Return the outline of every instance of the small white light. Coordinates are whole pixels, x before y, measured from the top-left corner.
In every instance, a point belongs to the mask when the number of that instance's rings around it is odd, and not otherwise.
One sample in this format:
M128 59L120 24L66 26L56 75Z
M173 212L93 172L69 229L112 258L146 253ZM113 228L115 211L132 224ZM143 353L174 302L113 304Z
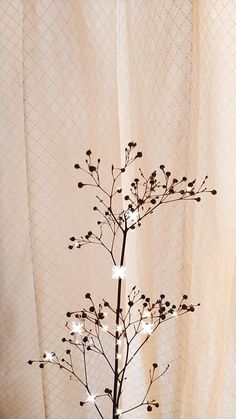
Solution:
M151 335L153 330L152 331L153 327L153 324L149 323L143 323L141 324L142 328L141 333L144 334L146 334Z
M83 328L81 324L79 323L72 322L72 327L71 332L73 332L75 334L81 334L83 332Z
M102 325L102 330L105 332L107 332L109 327L107 326L109 325Z
M119 353L118 352L116 358L119 359L123 358L121 357L123 356Z
M125 272L126 268L124 266L120 266L114 265L112 269L112 278L117 279L124 279L126 275L125 276Z
M80 245L81 244L77 241L74 242L74 247L79 247Z
M86 402L93 403L94 404L96 400L96 396L94 395L88 395L87 400L86 398Z
M178 315L177 311L173 311L172 315L173 317L177 317Z
M116 412L117 413L114 415L119 416L122 414L122 410L121 409L117 409Z
M143 314L143 318L150 318L151 316L151 312L146 310L144 310Z
M107 318L108 315L107 312L103 312L104 317Z
M189 192L193 189L192 187L188 186L187 185L186 191Z
M44 360L46 361L53 362L53 358L54 354L53 352L49 352L45 351L44 356Z
M122 332L123 330L123 326L121 325L117 325L116 328L117 333L118 332Z
M128 219L132 224L137 222L139 218L139 214L137 210L135 211L128 211L127 214Z

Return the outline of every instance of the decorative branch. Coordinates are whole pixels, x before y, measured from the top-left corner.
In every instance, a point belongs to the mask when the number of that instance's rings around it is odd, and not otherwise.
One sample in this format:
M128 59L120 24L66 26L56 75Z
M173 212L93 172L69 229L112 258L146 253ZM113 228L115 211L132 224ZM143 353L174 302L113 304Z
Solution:
M100 158L93 162L91 149L86 152L85 167L75 163L74 167L86 175L89 180L85 183L78 181L78 188L89 186L93 187L98 191L96 195L97 205L92 208L98 215L97 223L99 232L89 231L83 236L70 238L69 249L80 248L86 245L95 244L103 247L110 256L113 262L112 277L117 280L116 304L114 308L107 300L95 305L90 293L86 293L85 298L89 302L88 307L78 311L67 312L67 318L66 327L70 334L70 338L63 337L62 342L67 344L64 358L59 359L55 352L45 352L42 359L28 361L29 364L38 363L40 368L44 368L45 364L53 364L66 371L72 380L77 380L87 392L87 398L79 403L81 407L90 402L94 406L99 417L104 418L100 404L104 397L110 400L112 407L112 419L122 416L141 407L146 406L148 412L159 405L156 399L149 399L149 393L154 383L168 371L169 365L157 376L158 365L155 361L149 371L149 382L143 398L138 404L121 410L120 405L125 381L127 383L129 366L139 352L157 330L161 324L167 321L195 311L200 304L187 304L188 295L184 295L178 305L170 303L163 294L153 301L133 286L126 303L122 305L122 284L125 277L125 256L129 231L141 226L144 219L153 213L160 205L180 201L193 201L200 202L201 196L205 193L216 194L216 189L208 190L206 186L207 175L197 188L195 179L190 181L184 176L179 180L166 170L164 165L159 166L163 178L158 181L156 169L148 176L139 168L139 177L135 177L130 185L129 192L121 199L120 194L124 192L118 182L129 166L143 156L141 151L134 153L137 144L130 141L125 149L124 164L120 167L111 166L111 186L108 191L102 183L99 171L100 165ZM89 380L87 360L94 352L104 360L104 365L111 371L113 378L113 385L109 385L101 394L93 394ZM79 376L75 371L73 357L73 353L68 347L77 349L82 356L84 377ZM114 358L111 359L105 348L104 337L114 349ZM107 311L114 326L111 331L106 323ZM119 202L123 202L118 213L114 210ZM121 247L117 255L117 242ZM105 240L105 228L109 233ZM114 206L114 201L118 197L119 201Z

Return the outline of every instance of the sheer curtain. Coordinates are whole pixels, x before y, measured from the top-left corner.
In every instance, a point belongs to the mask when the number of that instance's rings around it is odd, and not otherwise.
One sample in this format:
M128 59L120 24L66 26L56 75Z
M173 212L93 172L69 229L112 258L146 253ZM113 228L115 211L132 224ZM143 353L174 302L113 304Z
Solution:
M170 368L157 384L156 395L161 405L153 417L168 419L231 419L236 417L235 300L235 181L236 41L236 0L1 0L0 5L0 60L1 194L0 221L1 243L1 368L1 418L36 419L94 418L94 411L86 407L80 411L79 400L84 398L83 390L56 368L39 369L27 366L27 360L39 357L45 350L63 352L65 312L83 306L83 294L89 290L98 299L104 297L114 299L114 283L111 279L111 262L102 252L84 249L79 253L67 249L69 236L86 232L97 223L91 210L95 200L91 191L78 191L78 174L73 170L74 163L81 161L88 147L101 158L104 179L108 178L110 162L122 160L122 149L131 140L135 140L144 154L142 168L149 172L164 163L175 175L201 178L209 174L208 185L218 190L217 197L206 196L201 204L175 205L163 208L130 238L126 261L128 275L126 281L127 291L136 283L141 290L155 296L163 292L172 300L178 300L182 293L190 294L192 301L201 302L201 307L192 315L167 323L153 340L145 354L138 359L127 386L124 405L141 396L151 362L158 360L161 369L170 362ZM95 389L105 388L107 383L100 367L91 367L91 379ZM150 416L144 409L130 414L129 418L145 418Z

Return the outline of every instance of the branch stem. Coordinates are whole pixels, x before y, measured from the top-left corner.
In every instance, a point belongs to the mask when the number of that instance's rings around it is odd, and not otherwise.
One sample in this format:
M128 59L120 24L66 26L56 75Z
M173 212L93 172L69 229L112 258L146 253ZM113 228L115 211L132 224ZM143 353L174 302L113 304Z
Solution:
M119 401L117 397L118 387L119 374L118 370L119 366L119 361L117 356L118 354L118 348L119 333L118 328L120 320L121 299L122 291L122 280L120 277L118 280L117 298L116 313L116 322L115 343L115 371L114 376L113 397L113 419L116 419L117 417L116 413L118 408L118 403ZM124 262L126 243L128 231L126 227L123 234L123 240L121 253L120 266L122 266Z

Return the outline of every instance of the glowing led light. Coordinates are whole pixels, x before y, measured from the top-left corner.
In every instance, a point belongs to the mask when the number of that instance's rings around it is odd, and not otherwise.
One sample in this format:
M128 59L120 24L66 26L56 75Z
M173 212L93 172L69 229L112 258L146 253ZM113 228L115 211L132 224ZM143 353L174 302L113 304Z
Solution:
M104 317L107 318L108 315L107 312L103 312Z
M121 325L117 325L116 328L117 333L118 332L122 332L123 330L123 326Z
M105 332L109 331L108 330L108 326L106 325L102 325L102 330Z
M177 311L173 311L172 315L173 317L177 317L178 315Z
M142 323L142 328L141 332L142 334L146 334L151 335L153 331L153 324L149 323Z
M54 354L53 352L46 352L45 350L44 356L44 360L46 361L53 362L53 358Z
M83 332L83 328L81 324L73 322L72 323L72 327L71 331L76 334L81 334Z
M151 315L150 311L144 310L143 314L143 318L150 318L151 316Z
M116 357L117 359L121 359L122 356L119 352Z
M114 265L112 269L112 278L117 279L122 278L120 279L124 279L126 275L125 276L125 272L126 268L124 266L120 266Z
M96 400L96 396L95 395L91 395L89 394L86 400L86 402L93 403L94 404Z
M116 412L117 413L114 415L119 416L122 414L122 410L121 409L117 409Z
M77 241L74 242L74 247L80 247L80 243Z
M127 212L128 220L132 223L136 223L139 219L139 215L138 211L129 211Z
M192 187L188 186L187 185L186 191L189 192L192 190Z

